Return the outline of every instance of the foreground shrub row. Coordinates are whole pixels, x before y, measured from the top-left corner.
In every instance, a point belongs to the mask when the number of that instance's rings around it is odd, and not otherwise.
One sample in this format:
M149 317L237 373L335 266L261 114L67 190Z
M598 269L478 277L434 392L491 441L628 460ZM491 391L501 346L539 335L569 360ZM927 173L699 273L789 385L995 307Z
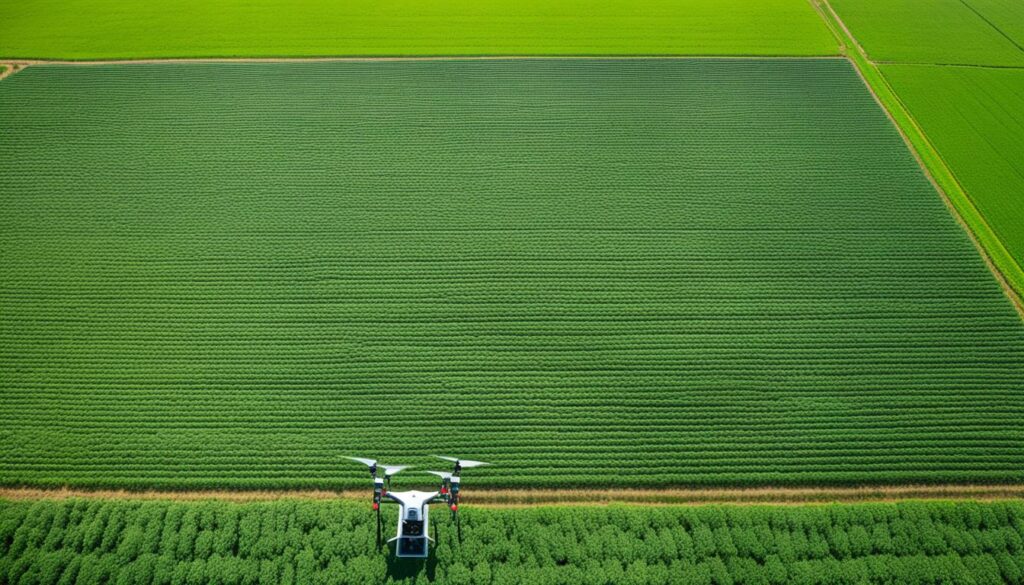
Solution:
M471 585L524 583L549 584L839 584L843 583L968 584L1024 583L1024 503L917 503L776 507L598 507L464 510L461 538L441 509L434 514L438 540L433 558L425 562L399 562L376 548L376 527L367 505L334 501L284 501L242 504L219 502L138 502L132 501L0 502L0 583L228 584L438 582ZM389 507L383 537L392 531L393 511Z

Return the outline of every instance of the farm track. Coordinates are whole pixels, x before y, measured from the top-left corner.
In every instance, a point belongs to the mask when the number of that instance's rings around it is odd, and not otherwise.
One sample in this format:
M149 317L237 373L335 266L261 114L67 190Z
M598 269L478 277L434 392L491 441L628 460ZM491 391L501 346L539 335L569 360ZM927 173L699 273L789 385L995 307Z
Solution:
M686 488L664 489L549 489L533 490L521 489L467 490L463 497L465 503L475 506L495 508L543 505L585 506L619 504L670 505L696 506L721 504L736 505L794 505L839 503L894 502L912 500L944 500L996 501L1024 499L1024 485L950 485L933 485L829 487ZM48 489L7 487L0 489L0 500L23 501L81 499L154 500L190 501L211 500L238 502L271 501L285 499L314 500L368 500L368 490L270 490L236 491L227 490L159 491Z
M17 69L14 68L15 63L4 62L0 61L0 80L10 76L19 71L23 68L21 62L16 64L20 67Z

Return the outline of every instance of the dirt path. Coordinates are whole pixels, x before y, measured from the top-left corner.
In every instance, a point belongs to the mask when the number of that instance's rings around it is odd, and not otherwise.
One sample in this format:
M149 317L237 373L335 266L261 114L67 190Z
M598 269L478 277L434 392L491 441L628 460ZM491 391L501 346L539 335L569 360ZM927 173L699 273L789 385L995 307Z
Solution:
M993 500L1024 499L1024 485L910 485L906 486L713 488L669 489L568 489L564 490L468 489L463 493L463 501L468 504L487 507L515 507L548 504L580 506L618 504L683 505L731 504L738 505L794 505L819 503L890 502L905 500ZM239 491L221 490L199 491L148 491L12 488L0 488L0 499L15 500L58 500L75 498L196 501L209 499L239 502L266 501L285 499L327 500L331 499L370 500L370 489L337 491L320 490L274 491Z

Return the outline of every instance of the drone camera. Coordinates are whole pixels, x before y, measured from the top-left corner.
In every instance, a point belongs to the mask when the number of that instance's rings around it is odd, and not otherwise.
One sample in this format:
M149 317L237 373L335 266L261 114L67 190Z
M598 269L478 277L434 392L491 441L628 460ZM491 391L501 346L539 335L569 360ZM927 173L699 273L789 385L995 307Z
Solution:
M424 524L423 520L415 521L405 520L403 524L402 532L404 536L415 537L422 536L423 532Z
M428 556L427 539L423 537L409 538L411 537L402 537L398 539L396 549L396 556L401 557L425 558Z

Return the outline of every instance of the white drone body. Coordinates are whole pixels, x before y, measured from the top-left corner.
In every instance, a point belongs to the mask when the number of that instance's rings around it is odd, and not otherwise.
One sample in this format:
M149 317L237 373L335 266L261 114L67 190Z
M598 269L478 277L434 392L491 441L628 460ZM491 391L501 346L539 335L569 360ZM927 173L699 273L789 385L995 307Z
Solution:
M396 543L395 550L396 557L409 558L427 558L429 554L429 543L433 541L428 535L429 525L429 505L434 502L444 502L451 510L453 519L458 523L458 508L461 488L460 469L488 465L487 463L439 456L434 456L455 463L453 473L433 471L427 471L441 478L440 490L429 492L414 490L399 492L390 492L390 477L410 466L379 466L384 468L384 478L377 477L378 464L376 460L353 457L345 457L368 466L374 482L373 509L377 514L378 524L378 540L380 536L380 504L388 501L396 503L400 506L396 536L387 541Z
M429 554L429 542L433 541L428 537L429 519L429 504L440 495L439 492L425 492L412 490L403 492L387 492L386 496L400 505L400 511L398 520L397 535L387 542L396 542L395 555L399 557L426 558Z

